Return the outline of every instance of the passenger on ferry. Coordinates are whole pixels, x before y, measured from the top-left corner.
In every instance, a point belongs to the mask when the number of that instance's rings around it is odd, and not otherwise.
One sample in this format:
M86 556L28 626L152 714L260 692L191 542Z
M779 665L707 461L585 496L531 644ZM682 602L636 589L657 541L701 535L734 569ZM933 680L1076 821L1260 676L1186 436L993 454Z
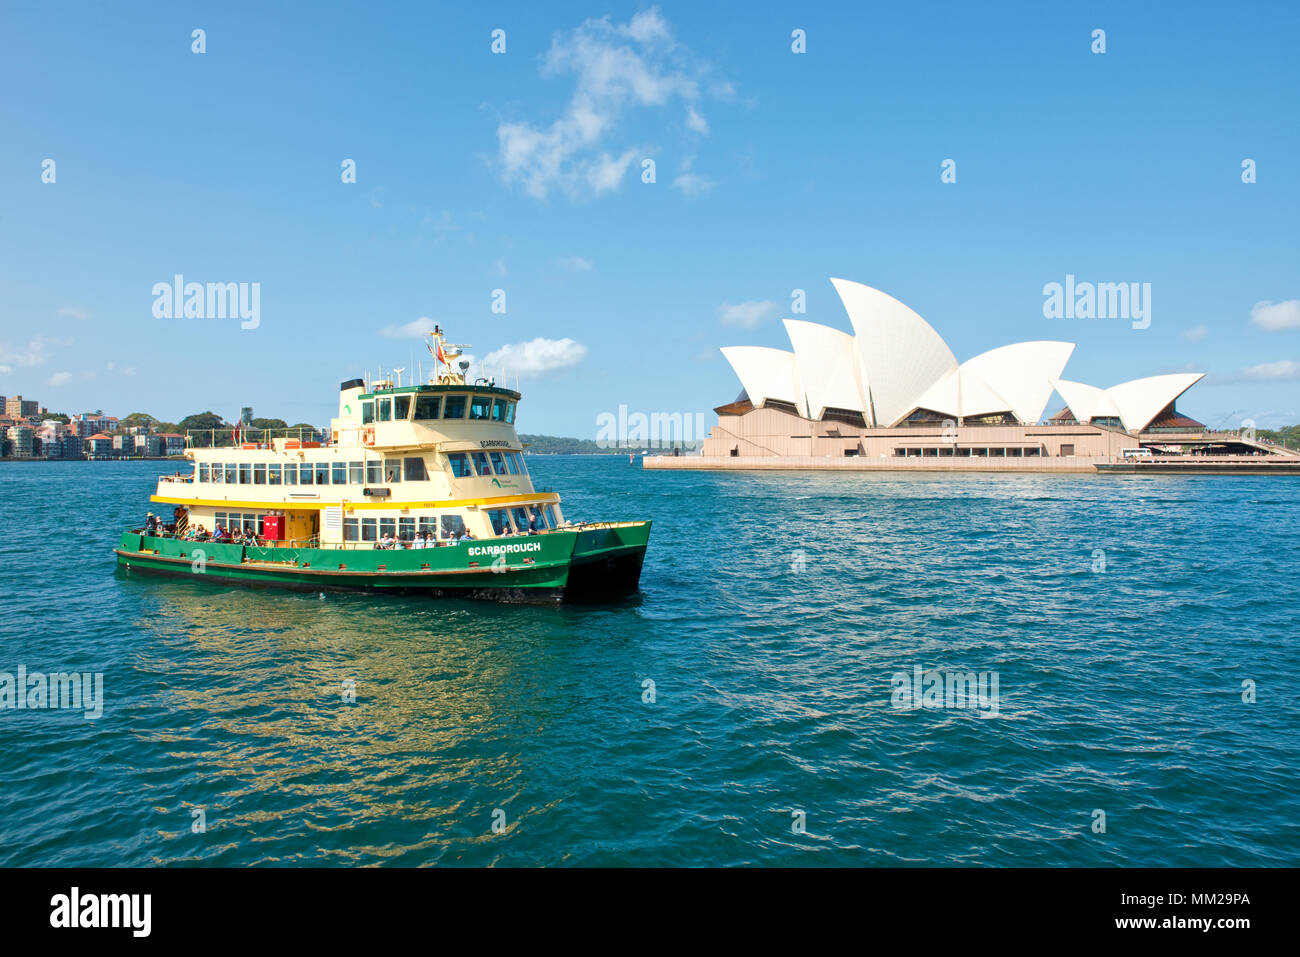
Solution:
M528 535L537 534L540 530L537 515L535 511L531 516L528 525Z

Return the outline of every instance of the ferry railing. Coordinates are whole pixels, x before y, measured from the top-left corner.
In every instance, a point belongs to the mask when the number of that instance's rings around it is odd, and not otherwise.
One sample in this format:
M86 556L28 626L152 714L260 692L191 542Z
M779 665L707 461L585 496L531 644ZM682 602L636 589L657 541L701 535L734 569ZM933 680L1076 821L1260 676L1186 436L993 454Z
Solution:
M254 444L270 448L271 441L278 438L295 439L301 442L319 442L324 446L326 436L320 429L304 427L277 429L261 429L233 425L222 429L187 430L186 441L186 448L229 448L236 449L245 444Z

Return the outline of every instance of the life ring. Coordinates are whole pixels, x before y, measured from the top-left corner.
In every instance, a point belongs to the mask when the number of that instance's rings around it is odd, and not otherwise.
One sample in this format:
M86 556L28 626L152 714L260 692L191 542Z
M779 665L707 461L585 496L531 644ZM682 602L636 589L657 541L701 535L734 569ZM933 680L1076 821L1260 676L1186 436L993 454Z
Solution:
M373 426L369 426L364 430L363 437L363 444L369 446L373 446L375 442L375 432Z

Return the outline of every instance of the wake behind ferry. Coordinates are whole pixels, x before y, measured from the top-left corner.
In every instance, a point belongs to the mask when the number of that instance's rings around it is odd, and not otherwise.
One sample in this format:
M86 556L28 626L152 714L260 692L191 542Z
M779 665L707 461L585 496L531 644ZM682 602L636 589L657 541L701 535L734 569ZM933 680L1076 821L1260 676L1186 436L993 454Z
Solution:
M563 518L558 493L533 486L514 421L521 394L480 377L469 383L462 347L448 344L437 326L428 345L437 365L428 383L404 386L389 379L352 379L341 383L338 418L332 418L329 441L312 441L290 434L252 436L238 429L187 436L186 456L195 464L192 474L160 477L152 502L173 506L170 522L150 514L145 526L123 533L116 553L118 565L128 574L151 573L237 584L319 590L351 589L516 601L603 600L636 592L651 526L649 521L574 523Z

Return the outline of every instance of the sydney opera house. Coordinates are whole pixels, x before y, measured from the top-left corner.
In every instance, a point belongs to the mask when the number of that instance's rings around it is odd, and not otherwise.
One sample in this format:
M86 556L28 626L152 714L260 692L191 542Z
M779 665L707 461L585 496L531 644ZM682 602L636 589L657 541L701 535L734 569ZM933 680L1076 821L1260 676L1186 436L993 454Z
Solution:
M1176 400L1203 376L1195 373L1159 375L1102 388L1062 378L1075 345L1057 341L1031 341L1002 346L959 362L938 332L912 309L879 290L849 280L831 279L852 325L852 333L802 320L785 319L790 350L740 345L721 349L744 389L736 400L715 409L720 419L704 442L699 456L647 458L646 467L783 468L905 468L1092 471L1105 464L1190 453L1241 455L1261 451L1249 443L1218 437L1176 410ZM1052 394L1060 395L1065 406L1046 419Z

